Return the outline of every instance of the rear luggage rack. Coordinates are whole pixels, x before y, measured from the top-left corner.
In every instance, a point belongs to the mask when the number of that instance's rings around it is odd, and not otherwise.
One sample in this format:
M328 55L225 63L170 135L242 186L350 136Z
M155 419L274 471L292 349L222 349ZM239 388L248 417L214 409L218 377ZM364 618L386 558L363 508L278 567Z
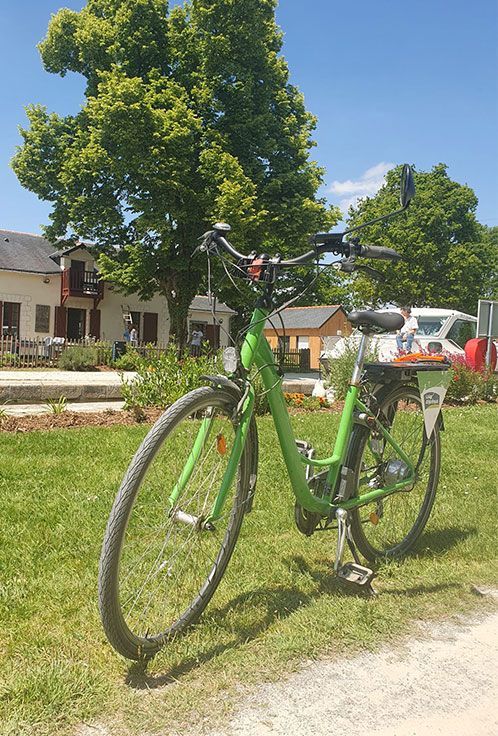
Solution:
M379 362L365 363L364 368L364 377L366 380L385 383L391 382L412 381L420 371L447 371L451 366L450 361L441 361L431 360L429 356L426 360L418 360L411 362Z

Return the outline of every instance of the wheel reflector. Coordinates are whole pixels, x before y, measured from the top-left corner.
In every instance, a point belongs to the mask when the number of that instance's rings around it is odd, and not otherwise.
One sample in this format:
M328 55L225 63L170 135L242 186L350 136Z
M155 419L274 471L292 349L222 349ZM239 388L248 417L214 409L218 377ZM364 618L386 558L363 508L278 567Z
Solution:
M226 440L223 434L218 434L217 437L217 450L220 455L222 455L226 454L227 449L227 445Z

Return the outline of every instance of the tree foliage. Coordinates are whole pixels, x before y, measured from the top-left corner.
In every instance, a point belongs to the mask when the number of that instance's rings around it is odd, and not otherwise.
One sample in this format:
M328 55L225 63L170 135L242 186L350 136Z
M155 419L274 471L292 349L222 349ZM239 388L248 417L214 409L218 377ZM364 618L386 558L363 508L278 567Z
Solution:
M498 300L498 226L491 227L483 226L482 231L482 239L485 249L491 253L491 266L489 283L487 293L482 294L484 297L492 300Z
M322 170L309 158L315 119L305 108L303 96L289 81L288 66L280 54L282 37L275 21L276 0L190 0L169 10L166 0L89 0L80 12L62 8L50 21L47 36L39 47L45 70L64 76L69 70L87 77L86 102L78 114L62 117L37 104L28 108L29 127L21 130L24 142L13 159L13 168L23 185L54 205L45 234L52 240L68 235L95 242L103 275L117 283L125 293L138 291L144 299L159 291L168 299L172 330L183 343L188 307L199 286L204 263L190 259L198 237L216 219L232 223L234 240L240 250L263 247L270 252L294 253L303 247L307 233L333 225L338 213L315 195L322 181Z
M415 172L416 195L406 212L387 221L370 226L359 233L362 242L394 248L403 255L403 261L394 265L390 262L376 261L371 263L385 274L383 284L359 275L355 282L355 301L359 302L452 308L475 314L478 299L489 295L493 280L492 273L496 274L497 246L476 219L477 198L471 188L451 180L448 175L446 164L437 164L429 172ZM350 213L349 225L359 224L399 208L399 192L400 166L388 172L385 184L374 197L364 198Z

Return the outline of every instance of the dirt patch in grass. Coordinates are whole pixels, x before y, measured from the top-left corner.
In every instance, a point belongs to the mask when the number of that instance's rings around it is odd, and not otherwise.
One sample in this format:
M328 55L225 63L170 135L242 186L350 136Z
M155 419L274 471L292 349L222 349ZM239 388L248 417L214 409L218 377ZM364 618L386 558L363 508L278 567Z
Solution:
M125 426L130 426L142 423L153 423L161 414L163 410L156 408L150 408L137 413L130 411L120 411L108 410L101 412L91 412L86 413L66 411L61 414L47 414L28 416L8 416L0 417L0 432L28 432L40 430L44 431L54 429L98 427L108 427L116 425Z
M143 423L154 423L165 410L158 408L147 408L136 411L118 411L110 409L99 412L79 412L65 411L60 414L48 414L21 416L7 416L0 417L0 432L19 432L44 431L55 429L98 427L103 428L116 425L123 426L131 426ZM342 411L343 402L336 402L332 407L315 410L321 413ZM289 408L289 414L308 414L310 410L295 408Z
M66 411L61 414L47 414L27 416L0 416L0 432L28 432L40 430L44 431L53 429L97 427L103 428L116 425L121 426L132 426L143 423L154 423L165 410L158 408L147 408L136 411L119 411L108 409L104 411L87 413ZM337 401L328 407L314 410L292 407L288 407L289 415L293 415L317 413L321 414L342 412L344 405L344 401ZM455 410L460 407L444 405L444 410ZM486 406L486 402L477 402Z

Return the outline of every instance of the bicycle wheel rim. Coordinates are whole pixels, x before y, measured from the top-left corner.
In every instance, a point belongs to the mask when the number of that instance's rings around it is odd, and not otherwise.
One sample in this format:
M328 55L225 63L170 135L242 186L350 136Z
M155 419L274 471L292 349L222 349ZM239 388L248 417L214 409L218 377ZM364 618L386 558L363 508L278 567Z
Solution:
M240 469L228 492L221 518L214 523L212 530L204 527L203 522L211 511L229 458L235 434L233 419L233 402L228 403L213 391L210 396L191 403L172 421L152 447L144 446L144 458L137 453L122 486L128 494L127 520L120 547L116 589L117 603L122 623L131 640L145 651L158 648L175 633L179 633L198 618L220 581L234 546L244 511ZM171 492L180 477L197 438L202 423L210 414L211 430L191 474L175 501L171 504ZM136 468L142 460L146 467L137 480Z

